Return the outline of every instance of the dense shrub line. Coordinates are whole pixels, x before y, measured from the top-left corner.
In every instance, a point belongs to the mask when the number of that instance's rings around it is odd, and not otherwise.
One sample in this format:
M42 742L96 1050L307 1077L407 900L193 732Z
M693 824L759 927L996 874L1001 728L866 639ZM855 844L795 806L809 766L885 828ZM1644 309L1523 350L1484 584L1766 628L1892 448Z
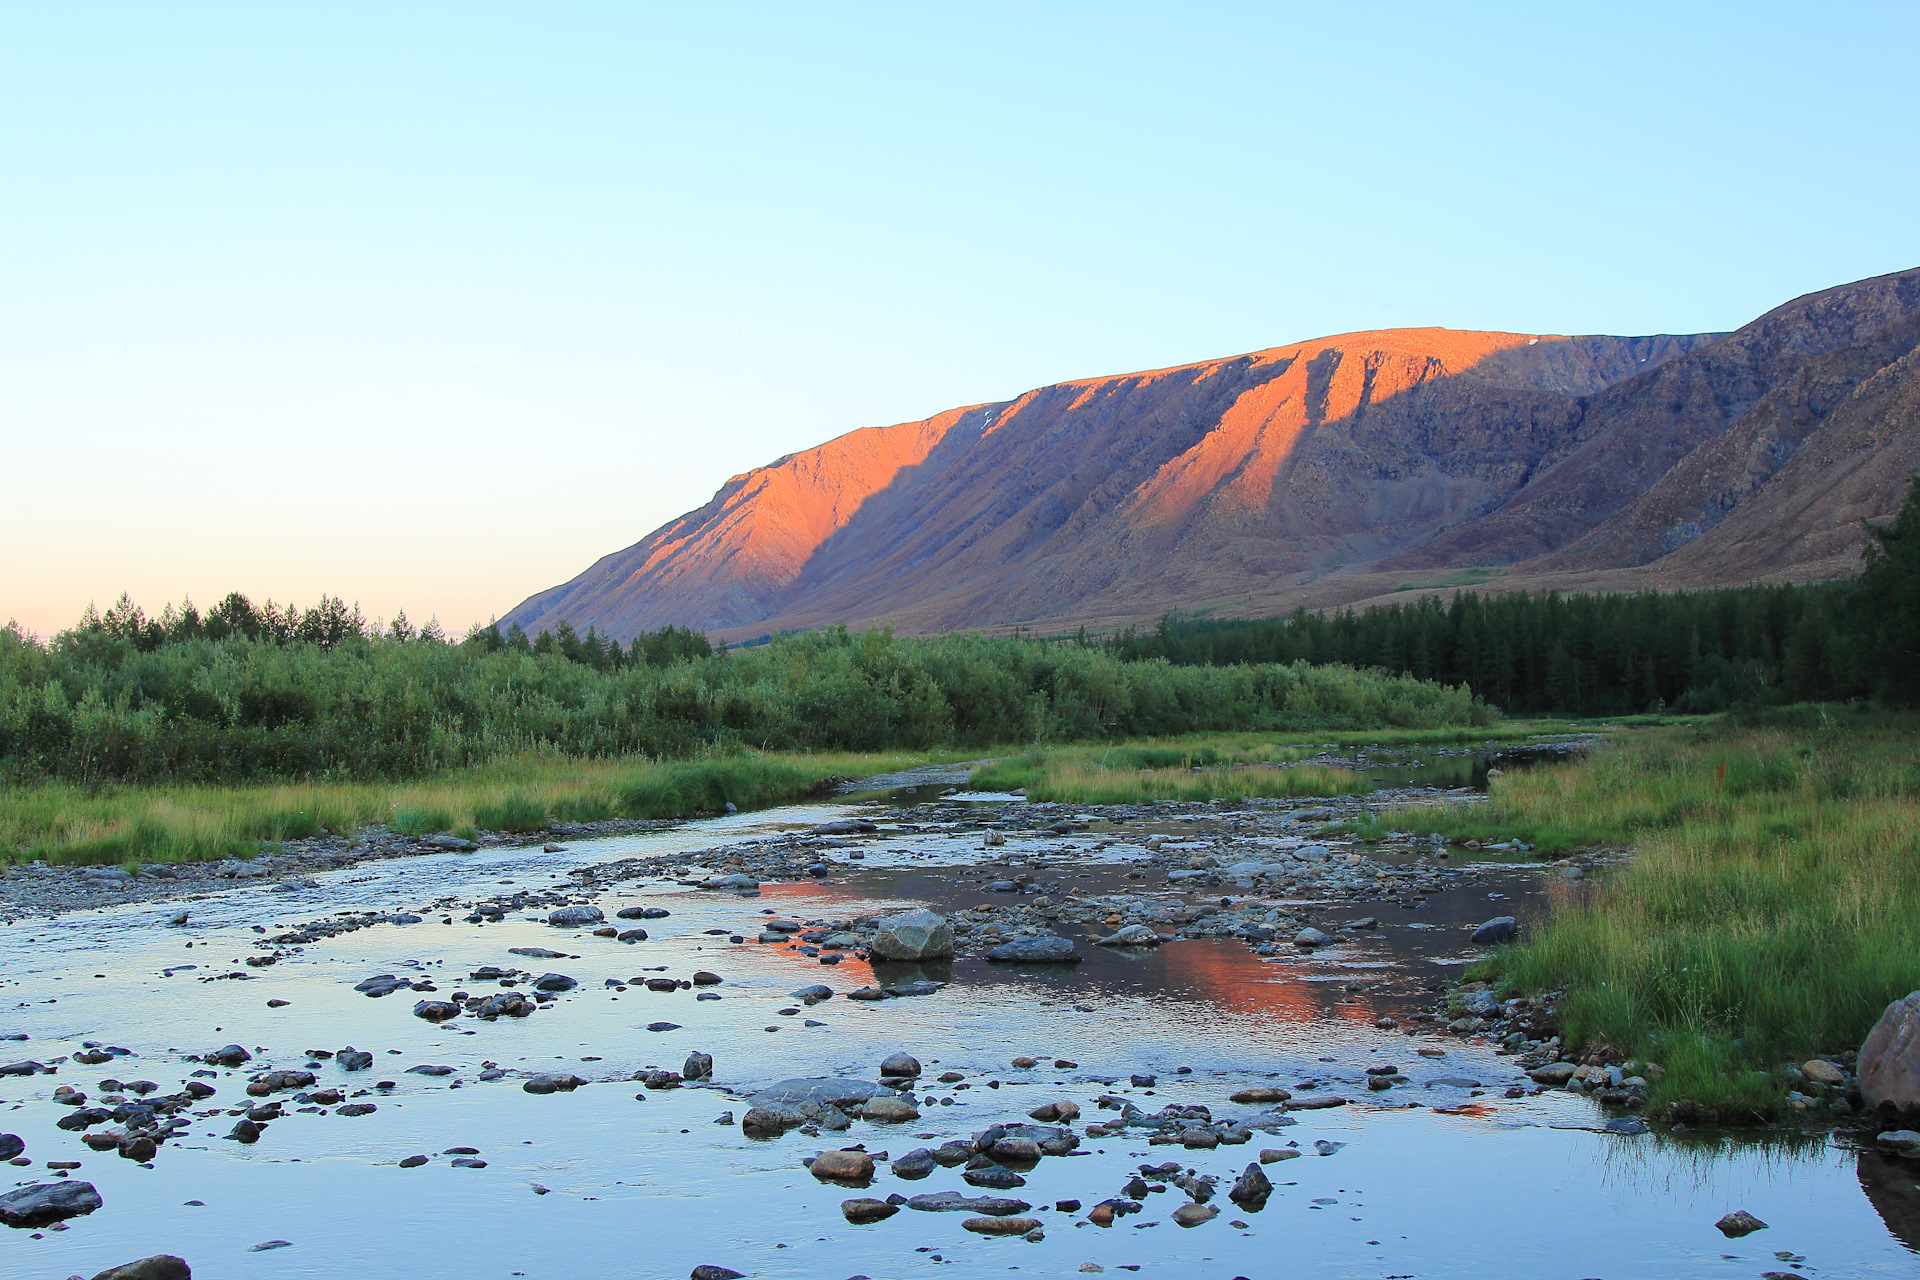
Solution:
M837 629L780 638L749 651L713 652L693 633L674 631L639 637L629 649L567 632L534 640L489 628L456 643L398 625L376 633L335 599L306 612L258 610L234 595L203 619L184 606L151 620L127 600L46 642L0 629L0 779L132 782L414 777L543 749L583 757L675 758L727 749L857 750L1175 734L1217 729L1464 725L1485 714L1468 691L1397 676L1299 662L1185 668L1161 660L1127 661L1099 648L963 634L923 640Z

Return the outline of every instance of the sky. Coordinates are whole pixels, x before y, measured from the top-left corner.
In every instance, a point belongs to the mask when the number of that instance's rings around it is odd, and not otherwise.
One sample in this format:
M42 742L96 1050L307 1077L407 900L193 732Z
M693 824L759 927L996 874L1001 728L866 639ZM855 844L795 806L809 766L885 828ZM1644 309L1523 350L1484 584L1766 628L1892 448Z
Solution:
M1169 365L1356 329L1413 326L1636 334L1730 329L1801 293L1920 264L1920 185L1912 85L1920 6L1892 5L675 4L37 4L0 0L0 617L47 636L127 591L151 611L188 596L204 608L231 590L304 607L325 592L459 633L705 502L727 477L858 427L908 420L1065 379Z

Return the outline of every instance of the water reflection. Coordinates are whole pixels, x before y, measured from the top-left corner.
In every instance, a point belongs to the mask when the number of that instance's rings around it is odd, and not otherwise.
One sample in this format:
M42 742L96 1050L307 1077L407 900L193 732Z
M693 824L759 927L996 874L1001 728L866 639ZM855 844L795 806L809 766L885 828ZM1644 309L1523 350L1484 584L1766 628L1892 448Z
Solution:
M1893 1236L1910 1250L1920 1253L1920 1169L1914 1161L1886 1155L1874 1150L1863 1150L1855 1157L1856 1176L1867 1199Z

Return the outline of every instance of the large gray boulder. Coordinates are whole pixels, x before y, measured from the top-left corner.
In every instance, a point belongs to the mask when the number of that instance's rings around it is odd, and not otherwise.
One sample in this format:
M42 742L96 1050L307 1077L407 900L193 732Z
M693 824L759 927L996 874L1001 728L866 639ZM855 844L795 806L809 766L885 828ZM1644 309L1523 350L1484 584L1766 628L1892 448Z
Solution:
M890 1092L874 1082L842 1078L795 1078L779 1082L756 1093L748 1100L751 1107L796 1108L806 1103L844 1107L862 1104L875 1095Z
M926 909L917 909L881 918L870 947L872 954L881 959L895 961L915 961L951 957L955 949L951 926L944 917Z
M1864 1103L1887 1116L1920 1117L1920 990L1890 1004L1859 1050L1856 1071Z
M992 962L1032 964L1077 964L1081 959L1071 939L1055 936L1040 936L1017 940L993 948L986 953L986 959Z
M547 921L550 925L561 927L569 927L603 923L604 916L600 908L589 905L577 905L557 909L549 914Z
M83 1181L63 1181L59 1182L31 1184L0 1196L0 1223L10 1227L27 1228L39 1227L69 1218L89 1214L103 1206L103 1201L93 1184Z

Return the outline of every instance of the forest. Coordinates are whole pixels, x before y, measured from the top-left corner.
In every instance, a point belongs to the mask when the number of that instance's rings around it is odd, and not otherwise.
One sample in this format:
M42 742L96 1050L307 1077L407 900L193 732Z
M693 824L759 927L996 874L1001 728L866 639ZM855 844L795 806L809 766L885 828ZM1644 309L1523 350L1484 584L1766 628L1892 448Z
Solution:
M1689 715L1735 707L1874 697L1900 706L1920 703L1920 483L1917 479L1897 519L1871 532L1861 577L1817 586L1767 585L1708 591L1624 594L1457 594L1359 611L1306 612L1265 620L1165 617L1151 633L1123 632L1105 646L1124 660L1159 658L1181 665L1296 662L1345 664L1467 687L1487 702L1515 715L1613 716L1670 711Z

